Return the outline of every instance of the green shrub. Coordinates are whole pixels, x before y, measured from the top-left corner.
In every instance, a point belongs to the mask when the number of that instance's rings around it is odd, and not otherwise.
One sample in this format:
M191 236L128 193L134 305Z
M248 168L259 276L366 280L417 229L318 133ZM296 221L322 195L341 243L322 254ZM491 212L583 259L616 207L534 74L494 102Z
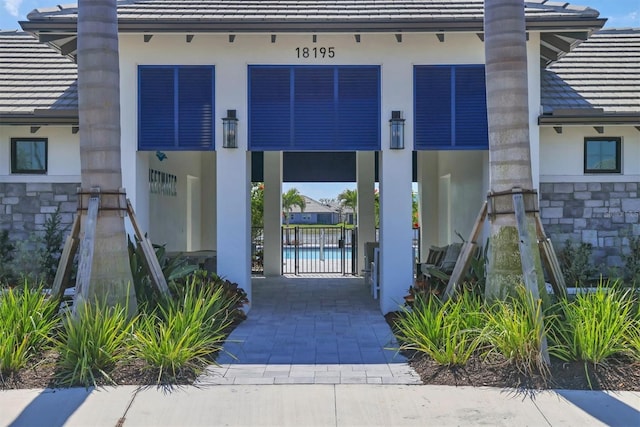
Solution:
M69 313L63 319L63 328L59 337L56 342L56 348L59 354L57 378L63 386L82 385L86 387L92 385L97 385L98 379L102 378L113 383L109 374L117 363L130 355L130 340L132 332L132 327L136 319L127 320L127 307L106 307L97 303L95 305L85 304L75 317Z
M189 287L181 299L168 301L166 306L159 306L157 312L141 317L134 332L133 351L136 356L146 361L150 368L158 371L157 383L173 380L185 370L198 371L208 364L213 354L221 349L221 344L225 336L225 329L231 324L224 308L227 303L221 302L224 298L222 289L208 290Z
M464 293L457 299L451 299L443 303L436 297L426 298L418 296L413 305L412 309L404 308L395 323L396 335L399 341L401 350L412 350L425 353L439 364L449 366L464 365L479 346L479 333L482 323L481 304L480 300L470 293Z
M633 316L634 300L630 291L619 289L616 285L601 281L594 292L579 292L573 301L565 299L559 302L562 318L555 322L553 330L553 339L557 345L555 355L563 360L576 360L598 364L615 355L623 354L629 351L627 338L634 323Z
M128 244L129 258L138 305L141 311L153 312L158 305L163 303L163 298L156 289L152 286L148 271L145 266L143 250L137 238L135 244L129 237ZM153 247L164 276L167 282L170 286L175 282L183 279L194 272L198 266L188 264L186 258L182 256L170 257L166 256L166 250L164 245L158 245L154 244Z
M196 293L203 291L209 295L218 290L221 290L221 298L216 299L215 305L211 308L212 312L221 312L225 314L225 317L233 321L246 318L243 309L244 305L249 302L246 293L238 284L222 278L214 273L210 273L204 270L198 270L183 279L170 282L171 290L176 299L183 300L187 291L195 291Z
M45 349L50 345L53 332L58 320L56 316L56 304L46 298L41 287L30 288L25 281L23 287L0 290L0 374L14 372L24 367L32 357Z
M15 246L11 242L9 238L9 234L8 230L2 230L0 233L0 286L5 281L11 280L12 276L12 271L10 267L14 256Z
M628 281L636 286L640 286L640 236L638 236L629 238L629 252L623 255L625 277Z
M564 247L560 250L558 256L564 278L566 285L571 287L585 285L591 280L598 275L597 271L592 262L592 245L589 243L581 242L576 245L571 240L567 240Z
M44 229L44 234L42 238L42 242L44 249L42 256L42 268L46 283L52 285L58 268L59 260L61 255L65 232L67 228L62 225L62 219L59 208L45 220Z
M490 346L487 354L497 352L511 362L523 373L529 375L538 373L546 377L549 373L548 366L543 357L542 348L549 330L549 323L545 324L543 314L543 304L541 299L535 299L531 293L524 286L518 285L514 295L509 297L505 300L498 300L486 309L486 324L482 333L483 340Z

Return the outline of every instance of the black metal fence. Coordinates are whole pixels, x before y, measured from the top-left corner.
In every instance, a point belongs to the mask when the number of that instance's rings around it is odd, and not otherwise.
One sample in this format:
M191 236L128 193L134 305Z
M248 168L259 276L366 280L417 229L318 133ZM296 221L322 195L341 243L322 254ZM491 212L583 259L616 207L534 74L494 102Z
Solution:
M282 230L282 274L333 274L358 275L357 228L335 227L314 227L284 226ZM263 262L264 248L264 228L254 227L252 231L252 274L263 274L264 270ZM421 259L420 246L420 228L413 228L412 244L415 261L419 263ZM380 231L376 229L376 242Z
M355 228L335 227L282 227L282 274L334 274L357 275L357 232Z

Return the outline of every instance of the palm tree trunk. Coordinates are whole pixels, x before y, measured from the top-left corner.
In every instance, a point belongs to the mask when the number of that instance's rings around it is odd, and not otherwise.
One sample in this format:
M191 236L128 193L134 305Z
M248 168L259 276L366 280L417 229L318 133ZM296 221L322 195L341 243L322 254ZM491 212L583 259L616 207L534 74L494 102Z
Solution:
M529 132L527 58L524 5L524 0L485 0L485 40L486 72L489 142L490 192L495 193L510 191L515 188L533 190ZM502 298L511 292L514 286L522 282L522 268L520 258L519 241L514 214L491 216L490 252L485 294L488 299ZM544 284L536 239L532 238L532 243L539 288L544 289ZM503 197L504 204L495 206L497 211L514 212L510 197ZM535 226L531 216L529 230L535 232ZM498 204L500 199L493 199Z
M102 193L118 191L122 186L120 139L120 111L118 33L116 0L78 0L78 86L81 166L81 184L84 191L98 187ZM77 290L75 308L81 308L84 303L128 304L130 316L138 310L129 263L124 218L119 211L102 209L118 207L118 197L103 195L101 199L101 207L96 224L95 243L89 285L85 288Z

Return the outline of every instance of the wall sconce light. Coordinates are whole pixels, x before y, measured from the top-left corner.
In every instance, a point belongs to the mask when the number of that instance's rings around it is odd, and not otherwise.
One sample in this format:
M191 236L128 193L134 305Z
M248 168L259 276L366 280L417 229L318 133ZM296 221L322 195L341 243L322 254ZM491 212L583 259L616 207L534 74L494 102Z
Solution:
M392 116L390 120L390 149L404 149L404 125L405 119L402 118L402 111L392 111Z
M227 117L222 119L223 123L223 148L237 148L237 130L238 120L236 116L236 110L227 110Z

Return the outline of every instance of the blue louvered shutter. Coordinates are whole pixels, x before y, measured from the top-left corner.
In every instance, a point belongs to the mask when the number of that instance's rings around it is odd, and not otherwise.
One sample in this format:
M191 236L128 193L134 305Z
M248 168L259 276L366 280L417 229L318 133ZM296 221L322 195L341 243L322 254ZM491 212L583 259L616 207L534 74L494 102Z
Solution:
M294 128L294 145L296 149L311 150L318 150L329 149L335 145L337 112L335 90L335 67L298 67L293 69L294 91L294 110L293 114Z
M292 140L291 129L292 124L291 111L291 69L287 67L249 67L249 150L285 150L291 147Z
M414 109L415 119L415 148L419 150L432 149L443 149L451 146L452 138L452 103L451 66L417 66L414 70L414 99L415 105Z
M335 149L360 150L380 150L380 78L379 67L340 67L338 71L338 128Z
M176 120L174 107L175 91L174 67L140 67L139 71L138 134L138 150L168 149L174 147L175 142Z
M455 67L455 138L454 143L457 148L488 149L488 131L486 97L485 70L483 65L463 66Z
M199 150L214 149L214 125L213 121L214 109L214 75L212 67L197 66L195 67L179 67L177 76L178 86L177 106L178 122L178 137L177 144L180 149Z
M287 66L249 66L249 146L251 150L326 151L375 150L380 149L380 76L379 67Z

